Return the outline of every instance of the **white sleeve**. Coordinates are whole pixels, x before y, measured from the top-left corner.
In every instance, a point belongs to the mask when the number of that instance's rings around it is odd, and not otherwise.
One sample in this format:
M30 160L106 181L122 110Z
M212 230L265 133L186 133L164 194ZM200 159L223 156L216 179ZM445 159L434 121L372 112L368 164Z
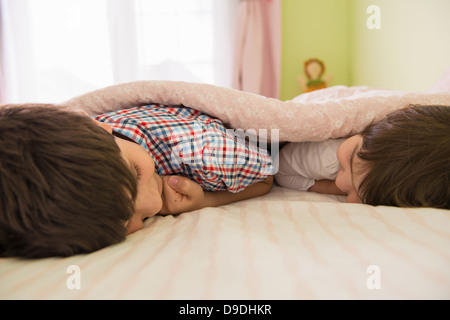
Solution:
M316 180L328 179L335 180L339 168L339 164L336 153L339 146L345 139L331 139L321 142L301 142L289 143L281 149L279 156L279 171L275 176L275 180L280 186L300 190L307 190L314 185Z

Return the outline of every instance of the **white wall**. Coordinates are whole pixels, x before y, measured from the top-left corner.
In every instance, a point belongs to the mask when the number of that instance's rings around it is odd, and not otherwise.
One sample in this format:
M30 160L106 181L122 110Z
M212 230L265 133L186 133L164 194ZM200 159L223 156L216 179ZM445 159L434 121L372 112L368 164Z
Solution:
M380 88L404 90L427 90L439 79L450 66L450 0L353 0L352 51L352 62L351 79L352 85L366 85ZM366 25L367 19L372 15L365 11L371 5L377 5L380 9L380 23L381 29L369 29Z

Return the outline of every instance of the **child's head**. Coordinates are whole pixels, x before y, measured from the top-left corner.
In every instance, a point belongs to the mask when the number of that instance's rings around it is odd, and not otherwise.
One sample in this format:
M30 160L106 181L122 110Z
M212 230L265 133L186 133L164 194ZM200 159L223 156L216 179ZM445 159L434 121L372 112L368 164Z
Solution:
M129 170L113 137L84 115L47 105L0 107L0 256L17 256L31 258L53 256L66 256L94 251L123 240L127 232L125 224L133 214L136 194L136 178Z
M386 205L406 207L421 207L450 208L450 107L444 106L411 106L392 113L382 120L367 127L361 134L351 137L342 144L338 151L338 158L342 165L336 183L341 189L349 194L348 201L355 202L359 200L364 203L374 205Z

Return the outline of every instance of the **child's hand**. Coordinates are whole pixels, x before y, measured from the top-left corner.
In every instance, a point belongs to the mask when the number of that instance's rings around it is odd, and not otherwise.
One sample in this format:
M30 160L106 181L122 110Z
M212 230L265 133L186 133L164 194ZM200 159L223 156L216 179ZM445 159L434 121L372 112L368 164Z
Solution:
M163 176L163 206L159 214L167 215L168 214L177 214L203 208L205 194L201 186L188 178L180 176Z

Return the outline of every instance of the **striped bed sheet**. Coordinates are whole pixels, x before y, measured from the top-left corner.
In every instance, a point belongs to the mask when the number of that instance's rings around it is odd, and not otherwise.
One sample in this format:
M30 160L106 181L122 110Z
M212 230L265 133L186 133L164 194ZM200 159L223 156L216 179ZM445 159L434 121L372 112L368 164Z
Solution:
M0 259L0 299L290 299L450 299L450 216L448 210L417 208L407 209L344 203L344 198L297 191L275 186L268 195L216 208L208 208L176 216L159 216L147 220L144 229L128 237L126 241L93 253L66 258L55 258L36 260Z

